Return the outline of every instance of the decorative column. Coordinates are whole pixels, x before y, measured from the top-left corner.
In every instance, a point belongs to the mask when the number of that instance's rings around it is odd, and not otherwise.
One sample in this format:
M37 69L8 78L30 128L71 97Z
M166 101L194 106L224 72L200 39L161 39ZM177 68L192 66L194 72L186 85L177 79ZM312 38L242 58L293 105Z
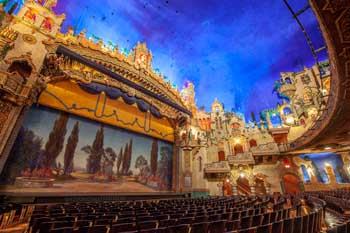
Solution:
M256 194L256 184L257 183L254 182L250 183L250 186L251 196L255 196Z
M328 176L329 180L329 184L337 184L336 178L334 173L333 168L331 165L326 164L325 166L325 170Z
M238 194L237 185L238 184L234 183L232 185L232 192L233 196L237 196Z
M218 191L219 195L220 196L224 196L223 187L222 181L221 183L220 181L217 185L219 192Z
M272 194L271 185L270 183L265 183L266 194L269 194L267 195Z

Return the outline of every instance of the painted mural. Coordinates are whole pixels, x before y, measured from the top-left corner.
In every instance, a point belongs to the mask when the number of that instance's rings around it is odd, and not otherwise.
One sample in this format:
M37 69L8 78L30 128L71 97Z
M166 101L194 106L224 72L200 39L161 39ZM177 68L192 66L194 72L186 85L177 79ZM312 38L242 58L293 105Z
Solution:
M85 119L66 113L40 106L31 108L25 119L22 127L18 135L4 170L1 176L1 192L27 192L41 193L50 192L61 193L124 192L152 192L167 191L171 189L172 177L172 161L173 149L172 144L153 138L137 134L114 127Z
M327 166L331 167L335 176L337 183L350 183L350 178L344 168L349 166L344 166L344 162L341 155L335 153L328 152L324 153L310 154L305 154L300 156L303 160L311 161L312 166L310 171L312 171L317 178L318 182L326 184L330 182L326 169ZM310 182L310 176L305 165L301 165L303 176L305 183Z

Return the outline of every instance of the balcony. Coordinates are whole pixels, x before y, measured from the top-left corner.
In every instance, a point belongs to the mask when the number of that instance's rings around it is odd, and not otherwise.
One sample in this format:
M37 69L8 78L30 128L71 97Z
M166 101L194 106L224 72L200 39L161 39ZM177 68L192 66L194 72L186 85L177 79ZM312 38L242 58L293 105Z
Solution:
M268 143L266 144L262 144L255 147L252 147L251 150L253 156L269 155L278 154L280 153L278 145L275 143Z
M254 165L255 163L254 157L252 152L245 152L235 155L229 155L228 158L228 163L231 165L237 166L242 165Z
M214 162L209 164L205 164L204 172L208 174L228 173L231 171L230 167L227 161L222 161L218 162Z
M296 90L296 86L293 84L286 84L288 83L284 84L279 88L279 92L284 95L289 96L287 97L292 97L294 94Z

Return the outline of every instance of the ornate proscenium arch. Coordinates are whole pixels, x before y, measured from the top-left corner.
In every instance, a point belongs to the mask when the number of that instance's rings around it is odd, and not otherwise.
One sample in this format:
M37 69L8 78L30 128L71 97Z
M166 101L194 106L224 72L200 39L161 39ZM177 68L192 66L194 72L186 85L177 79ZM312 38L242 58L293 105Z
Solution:
M62 54L68 57L92 68L104 74L125 84L141 92L162 102L176 109L181 112L182 112L191 116L192 114L190 111L183 107L171 101L156 94L142 86L138 85L131 81L119 75L108 69L102 65L88 59L60 45L57 49L57 54Z
M349 145L350 139L350 2L339 0L309 0L311 6L316 15L326 42L328 49L331 67L331 88L329 98L326 107L314 124L306 133L291 144L289 149L293 150L316 147L323 147L330 144L343 145Z

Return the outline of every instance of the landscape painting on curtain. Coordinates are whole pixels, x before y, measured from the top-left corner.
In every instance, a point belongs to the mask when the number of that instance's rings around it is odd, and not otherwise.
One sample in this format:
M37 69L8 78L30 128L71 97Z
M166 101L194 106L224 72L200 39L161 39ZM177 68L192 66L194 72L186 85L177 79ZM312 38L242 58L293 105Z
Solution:
M72 193L145 192L171 191L172 177L172 165L173 147L171 143L120 129L112 126L106 125L70 114L40 106L31 108L24 121L13 147L1 176L1 192L7 192L44 193L48 192L55 193Z

